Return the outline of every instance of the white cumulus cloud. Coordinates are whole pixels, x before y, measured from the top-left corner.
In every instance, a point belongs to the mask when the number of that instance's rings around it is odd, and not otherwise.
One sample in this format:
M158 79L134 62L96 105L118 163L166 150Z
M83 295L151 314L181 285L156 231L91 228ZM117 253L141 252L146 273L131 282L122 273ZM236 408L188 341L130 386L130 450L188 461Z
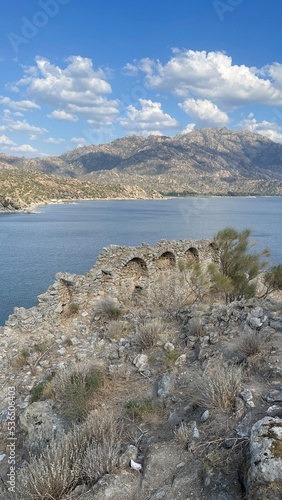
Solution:
M179 105L191 119L195 120L196 123L200 123L206 125L218 125L227 124L230 120L227 114L223 111L218 108L218 106L211 101L206 99L195 99L191 98L185 100L184 103L180 103Z
M10 151L16 152L29 153L37 153L37 150L30 145L26 144L22 144L22 145L15 146L10 148Z
M238 128L250 131L250 132L257 133L266 137L272 140L272 141L282 143L282 129L277 123L264 120L260 122L257 121L252 113L247 116L249 117L244 119L238 124Z
M3 136L0 136L0 145L5 146L11 146L15 145L15 143L5 135L1 135Z
M44 142L52 144L60 144L66 142L65 139L61 138L56 138L50 137L46 139L45 138Z
M137 68L145 73L147 86L156 89L169 91L181 97L208 99L220 104L228 110L238 106L251 103L272 104L282 104L282 90L275 85L272 77L280 68L272 68L272 76L270 70L265 69L264 74L256 68L234 64L231 57L222 52L213 52L186 50L174 50L172 56L169 61L163 64L158 61L144 59L135 64Z
M27 96L30 96L38 102L56 108L48 116L52 118L64 120L75 121L82 116L102 124L114 122L119 114L118 108L120 104L118 100L109 99L104 95L112 93L111 85L105 80L109 75L109 71L105 72L101 69L95 71L93 67L93 61L89 58L84 58L80 56L71 56L66 61L67 64L65 68L54 65L48 60L42 57L36 57L36 65L26 68L24 76L16 85L25 87Z
M85 138L78 137L74 137L71 139L71 143L72 142L76 144L86 144L87 142Z
M0 130L4 131L15 132L24 132L29 133L35 135L39 135L43 134L47 132L47 129L33 125L29 124L26 120L14 120L9 110L4 110L3 115L3 123L5 124L0 126Z
M195 123L189 123L183 130L180 134L181 135L187 134L192 132L195 129L196 125Z
M53 118L59 120L69 121L74 122L78 120L78 118L77 116L67 112L63 110L54 110L52 113L47 115L49 119L50 118Z
M1 96L0 97L0 104L8 108L10 108L17 111L25 111L36 110L40 109L40 106L34 102L30 100L27 100L15 101L7 97Z
M178 122L168 114L163 112L161 103L143 99L139 99L141 109L137 109L135 106L131 105L127 107L127 112L124 118L120 119L120 123L124 128L127 131L138 133L142 133L144 135L152 134L154 133L160 135L166 130L177 127L178 126Z

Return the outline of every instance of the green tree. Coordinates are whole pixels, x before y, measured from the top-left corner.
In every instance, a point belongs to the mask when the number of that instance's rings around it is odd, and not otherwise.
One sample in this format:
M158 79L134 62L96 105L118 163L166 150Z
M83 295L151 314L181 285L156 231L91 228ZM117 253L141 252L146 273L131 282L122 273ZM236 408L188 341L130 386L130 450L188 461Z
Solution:
M178 263L178 267L181 274L181 278L180 283L183 285L185 282L189 290L190 294L190 298L193 297L195 302L199 301L202 302L206 299L209 294L210 290L210 280L208 275L206 271L200 263L196 261L185 262L181 260Z
M282 264L280 264L276 266L273 266L265 273L264 278L264 284L266 288L265 293L261 296L264 298L268 296L271 293L275 291L282 290Z
M240 232L233 228L227 227L217 233L214 239L213 246L217 253L218 261L217 265L211 264L209 267L212 287L215 291L223 293L225 297L226 303L254 296L256 292L256 284L255 279L263 268L267 265L267 261L262 259L269 256L269 250L265 249L258 253L252 251L252 247L256 244L249 241L251 231L247 229Z

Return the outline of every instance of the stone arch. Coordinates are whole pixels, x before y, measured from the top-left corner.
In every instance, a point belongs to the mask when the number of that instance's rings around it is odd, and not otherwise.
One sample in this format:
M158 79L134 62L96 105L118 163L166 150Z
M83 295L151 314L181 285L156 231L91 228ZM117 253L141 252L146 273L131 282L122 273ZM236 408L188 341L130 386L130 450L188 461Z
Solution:
M163 270L174 268L176 265L176 258L173 252L169 251L167 251L163 253L156 259L157 267L158 265L159 269L165 269Z
M185 259L190 261L194 260L195 262L199 262L199 253L196 247L190 247L185 253Z
M148 276L148 269L145 260L139 257L134 257L127 262L121 270L121 274L122 278L130 278L135 281L137 281L142 278L147 278Z

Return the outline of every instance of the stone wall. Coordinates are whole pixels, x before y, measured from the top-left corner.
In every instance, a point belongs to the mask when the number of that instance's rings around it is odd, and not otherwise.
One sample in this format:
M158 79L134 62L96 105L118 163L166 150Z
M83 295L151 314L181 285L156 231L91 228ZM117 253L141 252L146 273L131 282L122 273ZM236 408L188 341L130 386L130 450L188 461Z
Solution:
M38 296L39 305L30 309L16 308L6 323L5 328L6 334L10 328L23 333L28 333L39 329L53 334L53 329L60 329L66 320L67 311L70 304L76 304L82 312L81 319L74 324L74 330L83 328L83 324L89 322L89 318L97 300L102 297L109 296L119 301L129 299L135 296L149 296L152 286L163 277L170 280L175 280L179 273L179 261L187 262L191 260L198 261L206 265L210 262L216 260L216 256L211 240L192 241L188 240L174 241L161 240L153 247L145 243L137 247L130 247L111 245L103 249L98 257L94 266L89 272L82 276L68 273L57 273L54 282L45 293Z

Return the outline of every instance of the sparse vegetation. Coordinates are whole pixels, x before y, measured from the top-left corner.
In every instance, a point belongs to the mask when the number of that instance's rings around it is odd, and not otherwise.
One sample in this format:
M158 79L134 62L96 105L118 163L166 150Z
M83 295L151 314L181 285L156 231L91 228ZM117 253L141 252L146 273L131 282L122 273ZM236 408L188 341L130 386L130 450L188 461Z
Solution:
M92 412L84 423L74 427L60 441L52 441L39 458L32 458L30 464L19 473L17 479L17 487L19 498L26 500L40 499L45 500L49 499L60 500L73 490L82 480L89 485L94 484L101 476L112 471L116 464L120 445L119 441L120 435L120 429L112 414L108 412Z
M176 360L178 359L180 355L180 351L177 349L174 350L165 352L164 362L165 366L169 369L172 369L175 365Z
M79 308L78 304L74 303L75 302L70 302L67 307L66 310L66 315L69 317L73 316L79 313Z
M148 397L144 397L144 398L135 399L133 400L129 400L125 405L125 410L126 408L128 414L133 420L137 419L141 419L146 415L154 413L156 410L156 408L152 399Z
M188 426L185 422L181 422L180 426L177 427L174 431L174 436L176 441L182 448L187 449L187 446L189 441L192 437L191 426Z
M280 290L282 290L282 264L279 264L279 265L271 267L264 275L264 284L266 288L265 292L263 294L264 299L266 297L273 292Z
M264 354L266 349L269 338L265 335L259 332L251 331L241 336L238 342L238 347L237 352L245 358L249 358L255 356Z
M164 322L161 318L155 318L153 319L146 320L138 326L136 338L136 342L138 346L142 349L153 347L159 340L161 335L165 332L166 328L166 324Z
M69 368L57 372L51 384L52 384L53 395L54 399L59 406L59 413L71 423L76 423L84 420L89 412L89 406L91 399L97 390L102 387L104 380L104 375L100 369L90 363L84 364L77 363Z
M189 395L194 404L204 408L219 410L223 412L229 413L233 411L235 407L236 397L238 394L242 381L242 371L241 367L233 366L220 366L220 365L212 369L211 368L202 374L195 376L188 389Z
M269 250L265 249L258 253L251 252L251 248L255 245L249 239L251 233L249 229L239 232L232 228L228 227L216 233L213 244L218 257L218 265L212 263L209 267L214 291L224 295L226 303L236 300L247 299L254 296L256 292L256 286L255 279L263 268L267 265L267 261L261 259L269 256Z
M31 403L41 400L41 399L45 399L45 396L44 391L46 387L51 381L53 377L52 375L48 375L45 379L38 383L39 384L34 385L30 392L31 396Z
M95 308L93 312L94 315L98 315L100 314L111 320L116 320L120 318L122 314L122 310L121 309L114 300L110 297L106 297L104 298L99 300L96 304Z
M186 284L186 293L189 299L189 303L197 302L201 302L206 300L209 295L210 291L210 281L208 273L198 261L190 260L187 262L180 260L178 264L179 269L182 275L182 285Z
M20 352L14 359L13 363L16 369L17 368L22 368L28 364L28 360L30 355L30 351L28 349L24 348L20 351Z

